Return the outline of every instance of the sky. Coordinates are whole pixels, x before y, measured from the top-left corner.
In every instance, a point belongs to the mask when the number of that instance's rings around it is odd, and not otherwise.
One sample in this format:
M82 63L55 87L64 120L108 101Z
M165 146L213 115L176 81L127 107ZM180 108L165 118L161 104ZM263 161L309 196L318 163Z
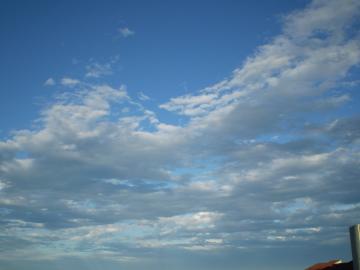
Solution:
M360 221L360 0L353 0L235 1L159 1L16 1L1 0L0 8L0 268L11 270L79 270L83 269L126 270L202 270L290 270L303 269L316 262L334 259L351 260L348 227Z

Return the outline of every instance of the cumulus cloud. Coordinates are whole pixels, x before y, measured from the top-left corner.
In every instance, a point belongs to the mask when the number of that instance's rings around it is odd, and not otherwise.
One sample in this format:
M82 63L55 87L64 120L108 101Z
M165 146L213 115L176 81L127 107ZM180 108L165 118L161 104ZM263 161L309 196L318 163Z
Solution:
M90 254L109 252L107 256L132 260L148 256L147 250L160 249L179 250L190 252L212 252L224 249L242 250L269 247L284 248L289 245L305 249L310 245L341 246L348 238L343 228L358 221L360 217L358 193L360 173L358 115L343 116L339 111L349 108L353 93L343 86L349 71L360 63L359 35L354 33L352 22L359 13L359 2L349 0L345 2L316 0L303 10L284 17L283 33L261 47L227 78L196 93L172 98L159 108L187 117L187 124L181 125L162 122L154 111L150 111L130 97L125 86L113 87L108 84L80 85L80 81L66 77L61 80L62 85L73 87L73 92L61 95L41 113L35 128L16 131L8 140L0 141L0 203L1 207L0 238L9 250L17 250L17 254L32 254L34 245L44 257L61 256L68 250ZM104 75L93 70L92 77ZM146 100L145 96L139 95L137 99Z

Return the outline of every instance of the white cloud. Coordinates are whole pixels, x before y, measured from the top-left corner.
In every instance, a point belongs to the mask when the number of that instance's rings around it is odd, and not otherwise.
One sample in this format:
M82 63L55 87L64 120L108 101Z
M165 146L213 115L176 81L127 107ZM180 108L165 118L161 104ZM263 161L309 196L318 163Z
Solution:
M44 82L44 86L52 86L56 84L55 80L53 78L49 78Z
M145 101L150 100L150 97L146 95L142 92L140 92L138 93L138 97L141 101Z
M126 27L121 27L123 28L119 28L118 30L121 35L125 38L130 37L128 36L132 36L136 33L135 32Z
M215 94L206 94L202 95L195 96L189 95L173 98L167 103L160 105L160 108L165 109L171 111L178 111L182 114L189 116L195 116L203 114L207 112L209 107L214 103L215 103L218 96Z
M87 71L85 75L87 77L98 78L102 77L106 75L110 75L112 74L112 70L111 63L101 64L94 62L96 63L92 63L86 66L86 69Z
M200 212L196 213L190 214L168 217L160 217L159 220L160 224L167 227L171 227L173 229L179 229L179 228L191 230L206 230L215 226L215 222L222 217L222 213L210 212Z
M74 86L80 83L80 81L79 80L67 77L63 77L65 78L62 78L60 83L65 86Z

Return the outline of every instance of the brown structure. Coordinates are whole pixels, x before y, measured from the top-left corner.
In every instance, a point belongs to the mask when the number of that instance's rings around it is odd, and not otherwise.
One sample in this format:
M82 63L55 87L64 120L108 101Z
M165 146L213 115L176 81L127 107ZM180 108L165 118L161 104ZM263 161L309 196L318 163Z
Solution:
M339 260L333 260L328 262L322 263L318 263L304 270L360 270L360 224L355 224L357 225L354 225L349 228L353 261L347 263L343 263Z
M324 263L319 263L312 266L306 269L307 270L353 270L353 266L352 262L344 263L339 263L339 260L334 260Z

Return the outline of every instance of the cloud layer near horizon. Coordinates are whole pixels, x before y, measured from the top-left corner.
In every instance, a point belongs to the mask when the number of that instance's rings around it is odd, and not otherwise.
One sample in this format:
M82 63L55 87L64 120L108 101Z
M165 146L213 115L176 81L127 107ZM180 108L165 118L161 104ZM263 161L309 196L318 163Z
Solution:
M283 33L261 47L227 78L196 93L173 98L158 107L188 118L184 126L161 122L157 115L129 96L124 85L117 88L107 84L91 84L68 78L63 79L61 84L71 86L71 91L57 97L56 101L42 111L33 128L16 131L8 140L0 141L0 223L1 259L17 259L29 256L40 259L59 258L70 252L75 256L90 256L94 254L110 259L124 261L141 260L149 256L149 251L163 248L196 252L213 252L226 249L254 249L262 247L304 247L310 244L335 245L343 243L348 237L343 231L349 224L358 222L360 215L359 191L360 187L360 118L358 113L350 110L357 84L350 75L360 62L360 34L352 26L359 17L360 1L314 1L305 9L284 17ZM339 113L348 109L350 113Z

